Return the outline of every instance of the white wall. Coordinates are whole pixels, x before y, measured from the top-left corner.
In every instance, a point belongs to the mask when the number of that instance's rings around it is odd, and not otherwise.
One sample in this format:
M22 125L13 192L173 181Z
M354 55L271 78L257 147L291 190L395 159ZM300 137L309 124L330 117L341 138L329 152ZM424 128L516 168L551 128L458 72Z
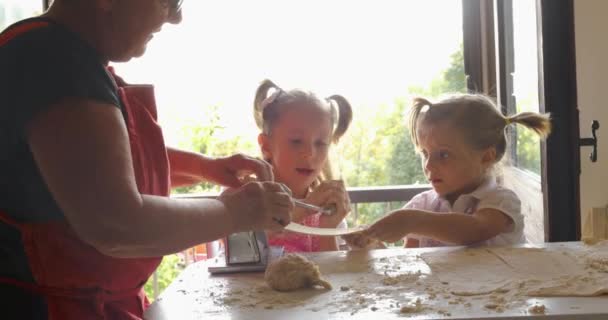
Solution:
M591 120L597 120L601 123L598 135L599 142L598 149L598 162L592 163L589 159L590 147L581 149L581 212L584 217L591 207L608 205L608 37L605 33L608 29L608 0L575 0L574 5L578 96L578 105L580 112L580 131L581 137L591 137Z

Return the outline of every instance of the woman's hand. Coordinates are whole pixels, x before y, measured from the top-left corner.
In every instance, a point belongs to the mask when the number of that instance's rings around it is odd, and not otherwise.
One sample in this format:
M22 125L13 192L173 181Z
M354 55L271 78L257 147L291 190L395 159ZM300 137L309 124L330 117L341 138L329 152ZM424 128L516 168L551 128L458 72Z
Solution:
M252 157L242 154L235 154L227 157L213 158L206 156L202 154L168 147L167 151L170 164L171 184L173 188L183 186L188 186L196 184L202 181L208 181L212 183L234 188L238 188L248 182L244 178L255 175L257 181L274 181L271 165L262 159Z
M235 154L227 157L215 158L205 158L203 165L203 175L205 179L215 183L233 188L237 188L248 182L244 178L252 174L255 175L257 181L273 181L274 177L271 165L264 160L243 154Z
M291 222L291 213L294 207L289 193L284 190L280 184L272 182L250 182L237 189L228 189L222 193L218 199L223 202L232 220L235 232L255 230L282 230L282 228Z
M329 180L327 181L323 181L310 192L306 197L305 202L324 208L332 208L332 214L328 215L322 214L320 217L320 227L329 228L336 228L340 223L348 214L351 210L350 204L350 200L343 181L339 180Z

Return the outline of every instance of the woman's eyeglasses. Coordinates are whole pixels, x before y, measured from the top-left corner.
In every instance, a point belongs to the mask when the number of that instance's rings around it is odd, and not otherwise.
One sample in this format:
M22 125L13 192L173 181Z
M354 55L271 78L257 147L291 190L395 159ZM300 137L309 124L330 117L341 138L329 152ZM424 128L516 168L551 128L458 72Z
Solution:
M174 12L176 13L181 10L181 5L182 7L183 0L170 0L170 9Z
M169 8L170 12L170 15L174 15L178 13L181 9L181 8L183 1L184 0L163 0L162 2L165 7Z

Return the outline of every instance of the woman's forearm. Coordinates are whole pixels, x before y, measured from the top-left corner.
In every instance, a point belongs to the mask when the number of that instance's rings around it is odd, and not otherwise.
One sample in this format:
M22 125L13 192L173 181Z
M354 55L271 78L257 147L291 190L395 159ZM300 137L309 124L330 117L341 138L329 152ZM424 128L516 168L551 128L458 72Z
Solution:
M215 240L235 231L233 222L220 201L211 199L181 199L177 200L160 197L143 195L140 208L132 209L127 212L114 214L110 222L98 225L85 233L85 237L101 252L108 255L118 257L135 257L158 256L178 252L198 244Z
M172 188L183 186L189 186L201 182L204 178L202 174L204 169L204 163L206 159L203 155L191 152L168 147L167 152L171 169L170 174L171 184Z

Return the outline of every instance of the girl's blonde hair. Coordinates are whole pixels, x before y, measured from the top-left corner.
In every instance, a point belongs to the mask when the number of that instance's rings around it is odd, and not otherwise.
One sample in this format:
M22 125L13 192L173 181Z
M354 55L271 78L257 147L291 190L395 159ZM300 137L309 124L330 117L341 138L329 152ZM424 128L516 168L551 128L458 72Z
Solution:
M266 79L261 82L256 91L254 102L254 118L259 129L265 134L270 135L273 129L283 112L293 105L312 105L328 111L330 115L333 130L331 138L333 143L338 143L339 139L345 134L352 120L352 109L350 103L342 95L332 95L324 99L320 98L312 92L299 89L294 89L286 91L282 89L270 80ZM331 167L329 158L322 172L322 179L332 179Z
M420 126L445 121L462 133L466 143L476 150L482 150L494 146L496 150L496 162L500 161L506 152L507 144L506 128L511 124L517 123L534 131L543 139L547 137L551 131L550 115L533 112L523 112L510 116L503 116L494 101L485 95L477 94L461 94L433 103L423 98L415 98L410 112L409 123L409 130L414 146L419 148L418 130Z

